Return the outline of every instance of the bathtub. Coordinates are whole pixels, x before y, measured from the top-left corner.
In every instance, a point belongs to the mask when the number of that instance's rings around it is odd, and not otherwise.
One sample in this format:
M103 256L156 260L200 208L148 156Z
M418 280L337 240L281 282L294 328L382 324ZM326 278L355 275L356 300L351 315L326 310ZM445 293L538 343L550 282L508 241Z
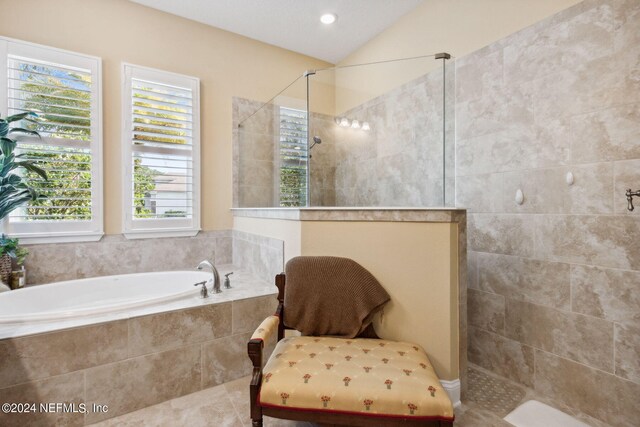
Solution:
M136 308L157 305L185 299L197 299L201 288L193 285L198 282L207 281L208 287L212 286L212 276L211 272L193 271L169 271L108 276L59 282L0 293L0 325L46 322L92 316L101 314L128 311Z

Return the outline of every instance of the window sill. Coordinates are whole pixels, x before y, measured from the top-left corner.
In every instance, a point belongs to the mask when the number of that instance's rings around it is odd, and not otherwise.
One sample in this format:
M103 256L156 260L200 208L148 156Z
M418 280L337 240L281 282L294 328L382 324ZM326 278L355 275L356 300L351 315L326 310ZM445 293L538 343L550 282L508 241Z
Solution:
M30 245L35 244L69 243L76 242L95 242L100 240L104 234L103 232L84 232L80 233L63 233L55 234L57 233L37 234L11 233L10 236L20 239L20 244Z
M199 233L200 229L172 229L160 230L156 229L154 230L132 230L126 231L122 234L128 239L143 239L152 238L175 237L194 237Z

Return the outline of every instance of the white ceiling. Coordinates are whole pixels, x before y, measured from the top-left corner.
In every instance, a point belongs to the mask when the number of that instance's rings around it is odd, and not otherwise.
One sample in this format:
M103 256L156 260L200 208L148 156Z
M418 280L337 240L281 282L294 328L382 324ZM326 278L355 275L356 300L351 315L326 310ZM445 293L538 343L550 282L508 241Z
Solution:
M424 0L130 0L137 3L249 37L267 43L334 63L338 62L388 27ZM332 25L323 25L318 18L325 13L336 13L339 19Z

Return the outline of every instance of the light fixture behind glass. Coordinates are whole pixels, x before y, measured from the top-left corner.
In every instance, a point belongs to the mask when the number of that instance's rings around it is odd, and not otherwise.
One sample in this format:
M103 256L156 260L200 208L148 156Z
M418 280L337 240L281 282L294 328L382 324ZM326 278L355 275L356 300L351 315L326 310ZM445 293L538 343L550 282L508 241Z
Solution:
M323 24L328 25L333 24L337 19L337 15L333 13L325 13L327 14L323 14L320 18L320 20Z

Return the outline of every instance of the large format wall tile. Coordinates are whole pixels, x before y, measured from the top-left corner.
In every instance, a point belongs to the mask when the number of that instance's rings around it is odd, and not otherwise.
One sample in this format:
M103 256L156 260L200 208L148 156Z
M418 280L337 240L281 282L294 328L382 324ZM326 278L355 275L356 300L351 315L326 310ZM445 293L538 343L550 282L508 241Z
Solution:
M468 289L467 297L468 319L468 324L493 332L504 333L505 309L505 298L500 295L480 291L473 289Z
M503 295L509 298L568 310L570 306L570 268L569 264L551 262L498 254L477 253L478 273L478 289Z
M245 376L250 374L252 369L252 364L246 352L247 344L251 337L251 333L245 333L222 338L206 343L202 345L202 362L203 366L202 375L202 387L204 388L219 385ZM263 355L266 361L269 355Z
M637 136L640 132L640 104L626 105L604 109L589 113L573 116L570 120L571 131L569 135L571 146L571 161L575 163L600 162L610 160L614 160L640 158L640 145L637 141Z
M637 403L637 397L640 393L640 385L585 366L536 349L535 358L535 389L540 393L553 399L578 409L589 415L606 422L613 426L628 427L636 426L640 415L640 407Z
M506 307L505 331L507 337L518 341L588 365L609 372L613 372L613 323L607 321L578 314L569 313L533 304L508 299Z
M195 345L165 352L142 356L111 364L92 368L86 371L86 396L87 404L106 404L109 408L108 414L98 413L87 414L86 421L91 423L149 406L167 400L197 391L201 385L201 350L200 345Z
M133 356L161 351L169 349L202 342L229 335L231 334L231 321L232 303L224 303L220 304L211 304L199 307L133 318L129 320L129 355Z
M7 388L0 389L0 403L32 403L38 404L60 403L73 404L77 407L85 401L84 390L84 372L76 372L46 379L27 383ZM15 413L7 414L0 411L0 424L4 427L19 427L80 426L84 425L84 414L71 412L55 411L47 413L38 411L30 413Z
M232 334L247 333L253 333L263 320L274 313L279 303L273 294L268 296L252 298L234 301L232 307Z
M503 174L484 174L482 175L458 176L456 183L456 206L465 208L472 212L480 213L503 212Z
M27 278L28 284L37 284L76 279L79 277L79 260L76 250L77 244L71 243L64 243L55 245L45 244L28 246L29 254L24 264L28 270Z
M284 267L284 241L272 238L234 230L232 247L233 263L243 267L250 271L263 280L270 282L274 280L275 276L283 271Z
M474 289L479 289L478 282L478 259L479 253L471 251L467 251L467 267L468 287Z
M529 256L533 255L534 235L534 225L530 219L518 215L469 214L469 249L480 252L491 252L522 256Z
M640 241L637 237L640 233L640 221L636 218L620 216L576 216L544 215L535 217L535 227L536 257L558 261L597 265L607 267L631 269L640 269Z
M639 102L637 92L640 87L640 81L631 77L636 70L637 64L630 63L633 57L631 51L625 51L611 54L580 65L574 69L561 71L557 73L531 81L527 85L533 94L532 99L537 122L541 124L554 118L570 118L577 115Z
M569 141L564 135L568 127L563 120L556 119L546 121L542 124L531 124L520 128L516 128L478 136L473 135L466 139L456 139L456 173L458 177L471 175L503 172L566 165L569 153Z
M632 381L636 383L640 384L640 323L636 322L635 324L625 325L615 324L615 374L621 377Z
M127 321L116 321L107 323L12 339L0 340L0 387L5 387L11 385L49 377L121 360L127 357Z
M508 131L513 131L529 127L533 124L533 110L530 100L530 94L521 87L501 85L490 91L486 91L483 97L468 101L458 103L456 109L456 137L463 140L474 137Z
M534 362L534 350L530 347L496 334L489 332L470 326L468 330L468 337L469 343L468 354L469 362L480 366L512 380L528 386L533 386Z
M498 51L483 55L468 55L459 60L456 69L456 102L463 102L473 100L481 97L487 92L495 89L503 84L503 50Z
M504 81L510 84L527 81L567 69L571 69L585 62L605 55L613 49L613 24L611 7L605 4L568 19L556 24L538 28L534 31L527 29L517 35L510 37L513 41L504 47Z
M29 284L43 284L64 280L142 272L193 269L201 259L210 259L219 264L227 264L231 262L231 235L229 231L205 231L194 237L139 239L129 240L120 235L107 235L97 242L56 244L28 245L30 255L27 259L28 278Z
M612 213L613 170L611 162L556 168L510 172L503 174L504 186L504 211L518 213L584 213L607 214ZM521 206L514 202L517 189L523 191L524 201ZM574 185L567 185L566 176L570 171L574 177Z
M537 355L572 359L567 370L577 367L551 398L567 397L567 404L612 425L631 425L639 416L621 407L634 405L625 397L638 394L625 385L638 380L640 352L640 302L637 293L640 280L640 222L636 212L627 212L626 188L638 189L640 112L640 2L634 0L585 0L566 10L457 60L456 139L456 181L457 203L469 208L469 247L474 253L478 276L469 278L468 287L506 297L505 333L512 349L537 347L548 352L537 351L535 372L545 376ZM500 375L510 374L500 363L505 349L495 345L500 336L476 328L469 336L469 354ZM489 330L486 314L494 306L486 301L478 308L479 294L470 291L469 319ZM599 394L596 390L581 391L594 371L611 387ZM524 192L524 204L517 205L514 199L518 188ZM610 390L620 383L625 399ZM566 172L574 174L574 185L566 185ZM593 407L580 398L587 396L597 400ZM560 369L547 377L550 383L562 373ZM498 186L503 197L495 198Z
M571 267L572 311L598 317L624 324L640 324L640 272L609 269L587 266L575 265Z

